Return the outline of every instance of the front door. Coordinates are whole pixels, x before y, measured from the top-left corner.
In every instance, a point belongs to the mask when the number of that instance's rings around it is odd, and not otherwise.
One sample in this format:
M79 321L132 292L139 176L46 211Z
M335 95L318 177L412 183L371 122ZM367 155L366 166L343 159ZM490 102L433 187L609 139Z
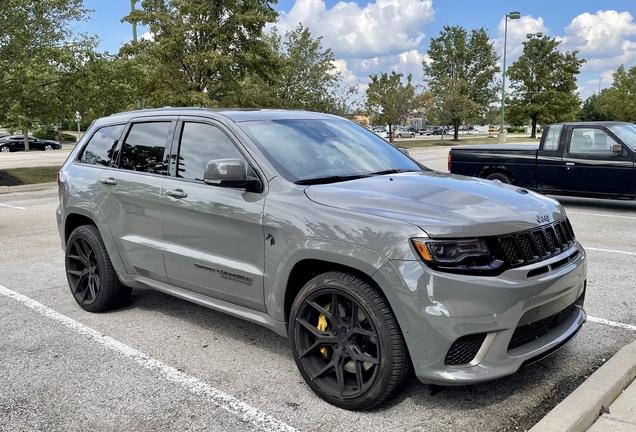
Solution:
M634 198L634 165L633 152L624 144L621 153L611 153L612 144L620 144L617 140L601 126L574 126L571 131L571 137L563 159L566 169L563 179L564 184L563 188L566 193L575 195L588 196Z
M181 120L178 124L171 157L177 161L171 169L171 175L163 183L162 200L164 212L165 250L165 262L167 274L171 284L203 294L255 309L264 310L263 285L264 257L264 236L262 227L265 193L248 192L244 189L223 187L207 184L203 182L205 168L209 160L227 158L242 158L251 172L250 164L229 131L221 125L194 118Z

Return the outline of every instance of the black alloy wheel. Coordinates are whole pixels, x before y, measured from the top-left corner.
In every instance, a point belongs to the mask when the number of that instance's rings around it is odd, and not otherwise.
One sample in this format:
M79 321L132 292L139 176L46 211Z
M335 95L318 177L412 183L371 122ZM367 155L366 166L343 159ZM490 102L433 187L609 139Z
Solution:
M500 172L496 172L487 176L486 179L494 181L499 181L506 184L512 184L512 180L511 177L506 174Z
M70 289L77 303L84 309L91 312L99 312L108 310L126 303L130 296L131 289L121 284L113 267L98 229L92 225L85 225L76 228L70 236L66 246L65 266Z
M53 150L53 146L50 144L46 144L44 147L44 151L49 151Z
M320 397L339 407L353 410L373 408L390 398L400 389L410 370L410 361L401 333L387 302L375 287L353 275L339 272L332 272L315 277L302 289L293 305L290 320L290 339L294 358L305 381Z
M0 146L0 152L8 152L6 153L10 152L10 148L6 146Z

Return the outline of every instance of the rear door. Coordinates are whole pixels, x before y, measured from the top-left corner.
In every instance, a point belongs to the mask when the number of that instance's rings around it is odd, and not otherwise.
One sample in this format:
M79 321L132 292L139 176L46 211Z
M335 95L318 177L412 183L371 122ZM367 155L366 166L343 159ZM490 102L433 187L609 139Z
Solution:
M566 166L566 172L564 178L564 191L568 194L585 196L634 198L634 184L633 180L634 162L634 156L632 151L627 145L622 145L622 153L611 153L611 145L621 143L614 135L602 126L595 126L584 125L572 127L569 134L569 143L563 158Z
M114 164L103 171L95 187L94 200L95 208L107 222L128 272L163 282L167 282L163 256L163 221L161 203L161 188L168 171L168 148L176 123L176 117L152 117L132 120L126 127L123 140L113 155Z
M177 125L172 154L171 176L166 178L163 185L162 200L164 210L165 254L166 271L171 284L206 295L259 310L264 310L263 283L264 261L264 244L263 217L265 193L248 192L244 189L224 187L206 184L203 180L206 164L212 159L239 158L245 161L249 175L256 176L256 167L248 157L231 131L221 124L212 120L182 117Z

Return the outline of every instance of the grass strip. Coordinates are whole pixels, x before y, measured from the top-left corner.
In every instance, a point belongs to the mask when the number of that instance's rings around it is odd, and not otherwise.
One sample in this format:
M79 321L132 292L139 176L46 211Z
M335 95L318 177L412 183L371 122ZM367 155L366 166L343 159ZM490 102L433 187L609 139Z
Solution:
M409 148L420 148L440 146L461 145L498 144L498 138L494 135L491 137L487 137L466 138L460 137L458 141L453 141L451 137L441 139L427 140L423 139L419 140L396 140L394 144L398 146ZM539 143L540 139L533 139L525 135L520 136L508 136L506 142L510 144L519 143Z
M47 166L45 167L17 168L13 169L0 170L0 186L10 186L55 182L57 178L57 173L61 167L59 166Z

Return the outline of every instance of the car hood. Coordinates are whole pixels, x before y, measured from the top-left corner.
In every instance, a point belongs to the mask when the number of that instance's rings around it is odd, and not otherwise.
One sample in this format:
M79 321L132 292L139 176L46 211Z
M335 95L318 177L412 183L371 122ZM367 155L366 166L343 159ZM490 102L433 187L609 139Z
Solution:
M557 201L519 187L492 181L430 171L368 177L339 183L308 186L305 190L307 197L317 203L361 213L384 217L415 224L432 237L469 237L499 235L529 229L540 225L539 218L548 216L550 221L558 220L566 214Z

